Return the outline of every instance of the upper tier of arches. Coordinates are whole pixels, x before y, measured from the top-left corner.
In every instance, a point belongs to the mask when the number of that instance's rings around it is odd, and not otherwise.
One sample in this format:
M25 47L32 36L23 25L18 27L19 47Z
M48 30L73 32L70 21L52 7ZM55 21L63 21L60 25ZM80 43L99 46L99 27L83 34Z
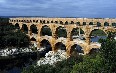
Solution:
M57 24L67 25L70 24L83 25L91 25L104 26L112 26L116 27L116 19L108 19L110 18L102 19L95 19L81 18L10 18L9 22L14 23L12 22L17 23L15 22L19 23L23 23L21 22L26 23L35 23L48 24L52 23Z

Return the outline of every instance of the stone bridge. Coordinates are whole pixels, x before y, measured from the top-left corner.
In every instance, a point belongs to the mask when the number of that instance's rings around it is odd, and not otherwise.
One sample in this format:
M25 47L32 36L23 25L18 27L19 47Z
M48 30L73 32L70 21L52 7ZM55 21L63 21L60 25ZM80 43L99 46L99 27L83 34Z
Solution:
M30 36L30 40L33 36L36 40L37 43L38 41L38 47L40 47L41 41L46 40L50 43L53 51L57 51L58 49L56 48L56 44L60 42L64 44L65 45L67 54L69 55L71 54L73 49L71 47L75 45L75 44L79 45L83 48L84 54L85 54L89 53L91 49L96 48L100 48L100 45L97 43L91 43L90 40L91 32L95 30L99 30L98 29L102 30L107 34L108 31L114 31L115 33L116 29L116 19L108 19L110 18L101 19L95 18L97 19L81 18L10 18L9 23L13 24L14 25L18 24L20 28L20 30L25 23L28 29L28 35ZM72 31L75 28L81 29L85 32L84 33L85 40L73 39L71 39L71 35ZM66 29L67 34L66 38L59 38L58 39L57 34L56 32L59 27L64 27L62 28ZM46 27L50 28L51 32L52 32L52 36L45 36L41 35L42 28L45 26L48 26ZM30 28L33 24L34 25L36 26L38 31L36 32L38 32L34 37L33 35Z

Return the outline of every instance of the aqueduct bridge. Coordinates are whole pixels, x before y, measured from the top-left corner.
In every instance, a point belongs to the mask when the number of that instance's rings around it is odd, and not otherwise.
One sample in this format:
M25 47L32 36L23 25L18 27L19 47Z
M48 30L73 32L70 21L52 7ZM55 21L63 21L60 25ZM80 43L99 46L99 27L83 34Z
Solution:
M111 19L107 18L103 19L97 19L81 18L10 18L9 20L9 24L10 23L14 25L18 24L20 28L21 29L24 24L25 24L28 29L28 34L30 38L31 40L31 38L35 38L37 43L38 43L38 47L41 47L41 43L43 40L47 40L51 45L53 51L57 51L59 49L55 46L57 45L55 44L62 43L65 45L67 54L69 55L71 54L73 49L71 47L75 45L75 44L79 45L83 48L84 54L85 54L89 53L91 49L96 48L101 48L99 47L101 46L96 43L92 43L90 40L91 32L98 29L103 30L106 34L109 31L114 31L112 32L116 31L116 19ZM72 29L73 30L75 28L82 29L84 32L83 36L85 37L85 40L76 40L71 38ZM56 32L59 27L61 27L66 30L67 33L66 38L59 38L58 39L57 34ZM50 36L41 35L41 31L44 26L45 26L49 27L52 33L52 35ZM36 26L38 31L37 30L36 36L33 36L33 32L32 34L30 27L33 25L35 25ZM80 31L79 32L80 34Z

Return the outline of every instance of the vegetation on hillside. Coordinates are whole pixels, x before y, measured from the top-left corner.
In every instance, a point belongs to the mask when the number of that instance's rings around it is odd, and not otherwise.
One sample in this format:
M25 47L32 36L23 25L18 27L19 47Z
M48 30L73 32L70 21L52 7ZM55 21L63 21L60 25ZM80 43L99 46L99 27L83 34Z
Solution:
M5 25L5 24L1 25L0 26L0 48L14 47L28 47L30 42L29 39L29 37L24 33L17 29L16 28L14 25L8 24Z

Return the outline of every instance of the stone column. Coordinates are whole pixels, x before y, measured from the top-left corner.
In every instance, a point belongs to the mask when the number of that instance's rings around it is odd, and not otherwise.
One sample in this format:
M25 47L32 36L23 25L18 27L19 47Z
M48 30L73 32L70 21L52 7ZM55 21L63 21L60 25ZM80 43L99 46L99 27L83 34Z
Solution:
M91 40L90 42L90 37L86 37L86 42L89 46L90 44Z

